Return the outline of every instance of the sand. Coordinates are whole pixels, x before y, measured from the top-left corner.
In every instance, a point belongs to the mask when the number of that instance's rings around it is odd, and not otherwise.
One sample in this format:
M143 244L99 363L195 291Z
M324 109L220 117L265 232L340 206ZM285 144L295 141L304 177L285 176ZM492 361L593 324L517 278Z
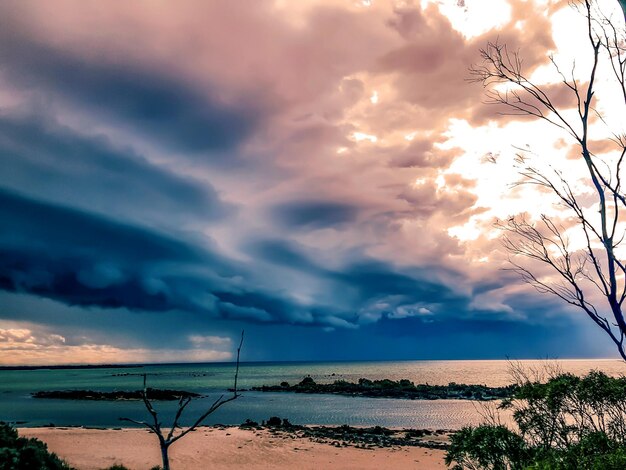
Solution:
M169 451L172 470L203 469L274 469L278 470L369 469L445 469L444 451L419 447L380 448L369 450L346 447L339 448L329 444L315 443L305 438L277 437L265 430L260 431L244 430L237 428L219 428L202 427L173 444ZM21 428L18 433L24 436L35 437L47 443L50 449L73 466L81 470L101 469L119 463L133 470L146 470L161 463L157 439L155 435L144 429L109 429L105 430L74 428Z

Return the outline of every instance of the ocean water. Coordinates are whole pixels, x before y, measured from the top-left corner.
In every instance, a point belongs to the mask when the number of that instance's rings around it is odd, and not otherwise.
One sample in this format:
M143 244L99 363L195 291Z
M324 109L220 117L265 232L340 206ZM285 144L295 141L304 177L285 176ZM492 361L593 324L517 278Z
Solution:
M33 399L31 392L42 390L86 389L104 391L141 389L142 375L147 374L149 387L194 391L207 397L191 401L181 424L187 424L233 385L234 364L181 364L176 365L151 365L133 368L10 370L0 371L0 420L17 423L21 426L40 426L52 423L57 426L119 427L130 425L119 421L120 416L141 420L146 419L146 412L141 401L118 402ZM481 423L484 411L482 403L463 400L408 400L283 393L249 392L227 404L207 419L206 424L239 424L248 419L260 421L277 415L297 424L315 424L425 428L436 429L457 429L465 425ZM244 388L286 381L293 385L309 374L318 383L339 380L356 381L360 378L400 380L406 378L416 383L447 384L451 382L500 386L512 383L508 361L487 360L483 361L416 361L370 362L280 363L245 363L240 366L239 387ZM595 368L614 376L626 374L626 364L619 360L601 360L523 361L518 363L527 370L558 366L563 371L581 375ZM164 424L168 423L176 410L176 403L155 402Z

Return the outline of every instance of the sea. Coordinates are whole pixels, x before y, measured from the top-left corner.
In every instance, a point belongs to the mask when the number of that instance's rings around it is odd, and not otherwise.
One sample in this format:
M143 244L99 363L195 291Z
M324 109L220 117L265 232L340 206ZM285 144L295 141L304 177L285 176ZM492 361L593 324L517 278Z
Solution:
M9 370L0 370L0 421L10 422L22 427L45 426L80 426L102 428L127 427L130 423L119 421L123 417L144 421L149 417L141 401L88 401L32 398L32 392L46 390L91 390L104 391L141 389L144 373L149 387L192 391L204 396L191 401L180 423L187 426L221 395L228 396L233 385L235 366L231 363L150 365L116 368ZM227 404L206 419L205 424L237 425L248 419L259 422L274 416L285 418L294 424L325 425L380 426L392 428L455 429L483 422L487 408L498 404L463 400L411 400L294 393L244 391L238 399ZM254 386L279 384L284 381L294 385L308 375L319 383L329 383L338 380L356 381L360 378L397 380L408 379L417 384L446 385L451 382L500 386L512 383L511 362L504 360L453 360L449 361L336 362L292 362L244 363L240 365L238 387L246 390ZM553 370L556 366L560 371L583 375L592 370L600 370L612 376L626 375L626 363L616 359L575 360L543 361L539 360L515 361L515 367L531 371ZM171 421L177 409L177 402L154 402L164 426Z

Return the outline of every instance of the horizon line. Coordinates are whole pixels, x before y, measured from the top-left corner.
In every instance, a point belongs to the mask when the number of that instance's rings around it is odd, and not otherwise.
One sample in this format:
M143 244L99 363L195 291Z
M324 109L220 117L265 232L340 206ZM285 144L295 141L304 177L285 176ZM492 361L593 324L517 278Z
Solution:
M526 357L524 358L503 358L443 359L356 359L310 360L271 360L249 361L240 361L240 364L278 364L283 363L296 364L343 363L366 362L374 363L399 362L454 362L463 361L470 362L493 361L575 361L594 360L605 361L609 360L622 361L620 357L534 357ZM0 371L15 370L67 369L110 368L136 368L156 366L214 365L228 365L235 364L236 360L231 361L169 362L123 363L75 363L53 364L0 364Z

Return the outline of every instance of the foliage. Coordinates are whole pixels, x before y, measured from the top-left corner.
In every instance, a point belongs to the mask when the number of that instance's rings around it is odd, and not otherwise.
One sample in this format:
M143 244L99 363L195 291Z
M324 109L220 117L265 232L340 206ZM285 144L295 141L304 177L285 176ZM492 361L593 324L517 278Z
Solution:
M577 443L564 450L555 450L545 453L543 457L537 459L536 463L528 467L531 470L568 470L572 469L589 470L620 470L626 468L626 447L611 440L604 433L598 432L592 432L584 437Z
M461 470L465 468L473 470L483 469L504 470L509 469L514 470L526 468L531 462L530 457L530 451L527 447L522 437L503 426L482 425L477 427L467 427L452 435L449 449L446 456L446 464L450 465L455 461L454 470Z
M46 444L36 439L32 438L19 437L17 431L12 427L6 423L0 422L0 470L71 470L71 467L61 460L53 453L48 452Z
M454 469L515 470L519 469L548 470L584 469L593 470L626 468L626 377L613 378L599 371L593 371L581 378L570 374L560 374L552 377L545 383L527 381L520 384L513 398L502 401L500 408L511 410L516 426L515 432L496 422L475 427L466 427L453 435L446 459L448 465L455 464Z

